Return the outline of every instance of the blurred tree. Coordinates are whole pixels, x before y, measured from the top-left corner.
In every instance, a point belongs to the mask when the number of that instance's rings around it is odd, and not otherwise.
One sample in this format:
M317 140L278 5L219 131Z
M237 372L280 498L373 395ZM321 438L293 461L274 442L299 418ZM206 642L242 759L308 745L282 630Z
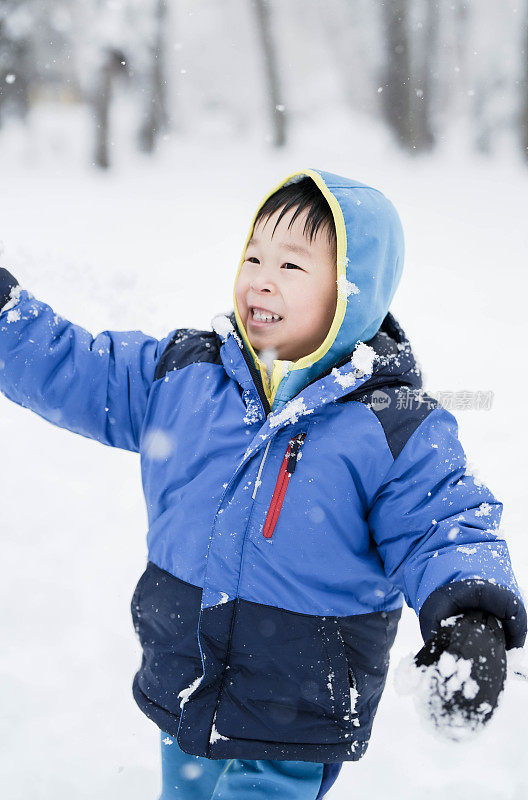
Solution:
M34 0L0 0L0 125L10 116L17 116L22 119L26 118L29 108L29 91L36 74L33 65L33 22L36 4Z
M435 85L435 68L437 49L437 35L439 23L439 4L432 0L421 0L418 10L418 19L414 27L412 39L415 45L416 53L409 85L410 97L411 130L412 148L419 152L432 149L435 143L435 137L432 120L433 96Z
M151 154L175 117L207 136L250 135L263 104L270 117L271 141L278 148L288 139L290 115L308 126L328 113L342 113L343 99L352 111L383 119L401 146L410 152L423 152L450 138L452 144L491 153L504 144L511 149L521 129L523 151L528 154L528 22L521 24L528 0L435 0L290 0L285 4L268 0L172 0L5 0L0 0L0 125L10 114L25 119L31 106L41 103L86 103L92 111L95 164L109 166L112 146L122 146L121 132L134 137L140 150ZM262 73L263 91L254 91ZM287 118L283 97L289 98Z
M285 109L280 82L274 39L271 24L270 0L251 0L256 15L257 29L262 48L266 85L267 98L273 129L273 135L272 140L275 147L285 146L286 140L286 128Z
M408 18L409 4L408 0L382 0L381 6L385 38L386 60L381 96L382 106L386 121L401 145L410 150L412 149L411 113L410 94L411 72L408 32Z
M447 3L443 1L439 7L438 32L438 74L435 84L435 109L437 121L437 134L442 140L455 123L458 129L457 134L461 133L460 127L464 129L464 137L469 136L470 120L470 110L468 102L470 83L469 69L470 35L470 20L466 0L452 0Z
M520 56L524 46L521 18L521 5L515 0L501 0L500 5L494 0L459 0L455 10L455 35L458 45L458 51L465 56L460 63L459 103L450 109L452 114L457 120L467 120L467 142L469 147L489 156L505 145L509 150L518 136L519 118L519 80L523 86L526 80Z
M528 8L523 25L523 32L522 63L521 105L521 144L523 151L524 157L528 162Z
M166 0L92 0L79 0L77 21L79 68L86 98L91 106L94 123L94 164L101 168L108 168L111 163L111 148L115 140L115 123L112 111L121 95L116 92L125 77L128 88L132 90L133 113L139 114L137 142L140 149L149 154L154 150L159 136L169 123L165 97L166 85L164 62L164 42L167 8ZM134 120L133 114L125 119Z
M431 118L434 66L436 53L438 18L438 3L428 0L382 0L381 5L386 57L381 90L381 102L385 119L401 146L411 152L419 152L431 149L435 141ZM416 24L411 25L412 14L417 18Z
M167 18L167 0L155 0L154 7L152 11L154 24L152 26L150 40L147 46L148 52L148 62L145 66L145 73L143 77L143 118L140 126L138 139L140 149L145 152L150 153L154 151L157 138L168 126L168 114L166 102L165 53L165 33Z
M92 103L95 125L95 142L94 161L95 165L106 170L110 165L109 147L111 134L110 118L113 82L116 77L122 74L128 74L126 57L123 51L108 46L101 54L100 64L95 80Z

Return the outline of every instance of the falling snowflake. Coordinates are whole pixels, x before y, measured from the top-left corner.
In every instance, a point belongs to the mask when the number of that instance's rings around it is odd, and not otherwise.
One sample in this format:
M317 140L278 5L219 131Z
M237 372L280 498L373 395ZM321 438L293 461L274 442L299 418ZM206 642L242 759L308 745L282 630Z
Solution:
M161 460L166 459L173 449L173 444L167 434L160 429L151 429L146 432L142 442L142 450L151 460Z

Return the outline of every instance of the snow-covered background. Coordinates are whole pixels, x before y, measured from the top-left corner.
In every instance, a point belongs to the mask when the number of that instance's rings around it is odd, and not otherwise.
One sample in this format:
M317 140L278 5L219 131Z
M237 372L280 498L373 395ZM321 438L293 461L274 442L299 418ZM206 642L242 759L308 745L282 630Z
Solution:
M127 102L115 111L116 162L112 171L102 174L85 166L86 127L83 110L42 105L26 129L14 123L0 133L0 265L9 268L26 287L65 316L95 333L105 329L140 329L161 337L176 326L206 327L215 313L230 310L233 277L252 214L262 195L286 173L310 165L353 177L382 189L398 208L406 231L407 263L392 309L411 340L430 391L494 391L491 410L456 411L462 442L477 473L504 503L503 527L521 587L528 586L526 491L528 441L524 419L527 400L526 331L528 169L511 152L486 161L459 148L456 129L432 158L409 158L396 149L383 128L338 106L307 129L293 130L287 149L272 152L258 136L232 141L198 129L192 139L167 136L159 152L148 160L127 146ZM158 731L134 705L130 685L141 656L129 614L129 600L146 560L146 515L142 500L138 457L64 432L0 396L2 561L0 642L0 780L2 796L9 800L157 799L160 786ZM422 727L410 699L395 692L394 666L421 643L415 614L406 610L392 655L392 666L367 755L358 764L346 764L330 797L334 800L356 797L427 800L524 800L528 795L528 774L525 763L528 683L509 680L500 710L486 732L470 744L445 744Z

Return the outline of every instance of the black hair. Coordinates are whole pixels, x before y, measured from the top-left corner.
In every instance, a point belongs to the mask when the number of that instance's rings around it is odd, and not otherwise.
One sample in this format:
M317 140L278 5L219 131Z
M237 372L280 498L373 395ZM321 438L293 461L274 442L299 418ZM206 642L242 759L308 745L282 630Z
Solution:
M288 225L290 229L295 219L307 208L308 214L304 226L303 233L311 243L320 229L326 227L329 245L337 246L337 240L333 215L330 207L326 199L313 180L309 176L304 176L300 179L293 179L273 193L258 210L255 220L255 226L262 219L271 217L277 210L282 209L273 230L272 237L281 219L293 208L297 208Z

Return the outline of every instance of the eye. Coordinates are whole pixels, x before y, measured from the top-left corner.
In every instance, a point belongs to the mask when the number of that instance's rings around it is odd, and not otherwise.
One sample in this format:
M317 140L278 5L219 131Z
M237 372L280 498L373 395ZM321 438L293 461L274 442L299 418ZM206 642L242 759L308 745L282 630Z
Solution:
M255 263L260 264L259 259L253 256L254 257L247 257L245 260L252 263Z
M290 262L286 262L283 266L287 268L291 268L301 270L302 272L302 268Z

